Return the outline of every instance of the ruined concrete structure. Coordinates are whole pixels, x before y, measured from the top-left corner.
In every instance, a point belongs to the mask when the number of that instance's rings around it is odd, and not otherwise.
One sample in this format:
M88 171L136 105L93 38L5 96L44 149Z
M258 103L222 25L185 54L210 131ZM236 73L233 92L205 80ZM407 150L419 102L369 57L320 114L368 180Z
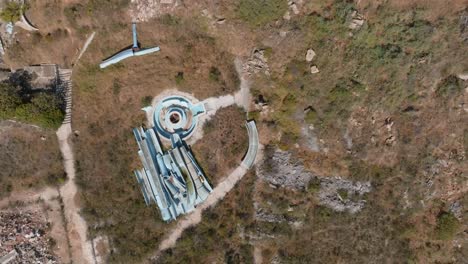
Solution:
M144 110L152 112L155 126L149 129L135 128L133 131L139 147L138 152L144 168L134 172L142 191L146 204L156 204L160 210L163 220L167 221L174 220L180 215L193 211L196 206L204 201L213 190L200 167L197 163L189 147L183 140L191 135L197 124L197 116L205 112L203 104L192 104L189 99L179 96L173 96L161 100L154 108L150 107ZM160 137L171 141L171 148L166 151L160 141Z

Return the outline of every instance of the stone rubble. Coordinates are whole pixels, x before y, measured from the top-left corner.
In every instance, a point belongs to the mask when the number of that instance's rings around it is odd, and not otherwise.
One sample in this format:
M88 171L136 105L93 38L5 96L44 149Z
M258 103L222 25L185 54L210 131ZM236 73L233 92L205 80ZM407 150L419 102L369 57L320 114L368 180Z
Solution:
M260 166L258 174L259 178L275 186L301 190L305 190L310 180L316 176L308 171L306 171L302 162L293 160L291 157L291 153L277 149L273 150L270 149L266 151L265 163L261 166ZM271 155L271 158L267 156ZM268 153L272 151L273 153Z
M307 62L311 62L314 58L316 55L315 51L314 50L310 48L310 49L307 50L306 56L306 60Z
M312 67L311 65L311 73L314 74L319 73L320 72L317 66L313 65Z
M353 11L351 14L351 20L348 26L349 28L353 30L357 30L361 28L363 25L365 21L363 15L359 14L357 11Z
M15 256L10 263L47 263L49 264L58 263L57 257L52 252L51 246L54 242L46 235L51 226L46 220L43 214L40 210L30 210L14 209L7 211L0 211L0 259L8 254ZM11 254L14 250L16 253Z
M302 162L298 160L293 159L291 153L277 149L268 148L265 153L266 157L266 161L263 165L258 167L257 174L259 178L276 187L280 187L301 190L306 190L310 181L314 179L318 181L320 188L317 196L319 204L339 212L347 211L351 213L359 212L365 205L366 201L362 198L364 194L371 191L371 186L370 182L363 182L347 180L340 177L325 177L313 174L306 170ZM338 192L346 192L348 195L342 198ZM262 214L259 214L263 217L268 218Z
M370 182L353 182L349 180L343 179L339 177L333 177L329 178L321 178L320 180L319 203L339 212L347 211L351 213L355 213L360 211L365 205L366 201L359 198L366 193L370 192L371 188ZM360 196L356 200L346 197L341 197L338 191L346 191L348 195L353 197Z
M262 72L266 74L268 77L270 74L269 67L267 63L267 59L265 56L265 50L261 49L254 49L250 58L243 65L243 72L247 73L249 75L256 74Z

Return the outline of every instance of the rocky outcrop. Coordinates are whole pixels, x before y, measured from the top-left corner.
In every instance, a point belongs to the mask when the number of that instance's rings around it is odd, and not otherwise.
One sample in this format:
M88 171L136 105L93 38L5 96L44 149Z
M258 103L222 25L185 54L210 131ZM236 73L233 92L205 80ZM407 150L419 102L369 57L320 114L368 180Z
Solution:
M261 49L254 49L250 58L243 65L243 71L249 75L254 74L256 74L262 72L266 74L266 75L270 75L270 71L267 63L267 59L265 55L265 50Z
M291 153L270 147L268 147L265 152L266 157L263 165L258 168L257 174L259 178L269 183L272 187L276 188L280 187L301 190L305 190L309 187L309 183L313 180L318 184L318 190L316 191L318 202L322 205L339 212L346 211L352 213L358 212L365 206L366 202L363 195L371 191L371 186L370 182L363 182L347 180L337 176L331 177L316 175L306 169L301 161L293 158ZM259 213L260 217L269 218L264 216L264 214Z
M355 182L337 177L332 177L328 178L320 178L320 189L318 194L319 198L319 203L332 209L339 212L347 211L351 213L355 213L361 210L365 205L366 201L362 198L364 194L370 192L371 188L370 182Z
M264 164L259 168L258 177L276 187L282 187L294 189L300 189L304 190L307 186L309 182L315 175L305 169L302 162L291 158L291 153L270 147L266 151L266 156Z

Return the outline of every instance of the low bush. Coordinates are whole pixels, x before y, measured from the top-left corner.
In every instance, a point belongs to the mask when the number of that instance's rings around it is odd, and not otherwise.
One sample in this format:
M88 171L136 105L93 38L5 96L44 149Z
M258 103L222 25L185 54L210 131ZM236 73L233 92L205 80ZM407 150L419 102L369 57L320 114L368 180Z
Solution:
M15 119L27 123L33 123L48 128L58 128L62 122L64 117L63 104L62 98L57 94L52 91L45 91L33 92L24 87L16 87L8 83L0 84L0 119Z
M12 1L8 1L2 11L0 13L0 18L5 21L14 23L20 19L22 13L24 12L28 9L28 5L23 5L18 2Z
M444 212L439 215L437 219L436 234L437 239L446 240L452 240L455 235L458 229L459 225L459 223L455 216L451 213L447 212Z
M238 16L253 26L262 26L268 23L280 18L284 15L288 8L287 1L279 0L241 0L238 5L237 10Z

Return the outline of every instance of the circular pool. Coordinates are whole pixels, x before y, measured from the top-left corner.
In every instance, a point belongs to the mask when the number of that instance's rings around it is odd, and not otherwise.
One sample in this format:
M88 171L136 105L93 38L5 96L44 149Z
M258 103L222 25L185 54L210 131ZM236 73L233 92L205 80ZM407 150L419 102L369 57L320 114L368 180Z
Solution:
M194 104L186 97L177 95L178 96L169 96L164 98L156 104L153 118L154 120L155 128L160 135L169 140L173 134L177 134L182 139L189 137L197 127L198 115L205 112L205 109L202 103Z

